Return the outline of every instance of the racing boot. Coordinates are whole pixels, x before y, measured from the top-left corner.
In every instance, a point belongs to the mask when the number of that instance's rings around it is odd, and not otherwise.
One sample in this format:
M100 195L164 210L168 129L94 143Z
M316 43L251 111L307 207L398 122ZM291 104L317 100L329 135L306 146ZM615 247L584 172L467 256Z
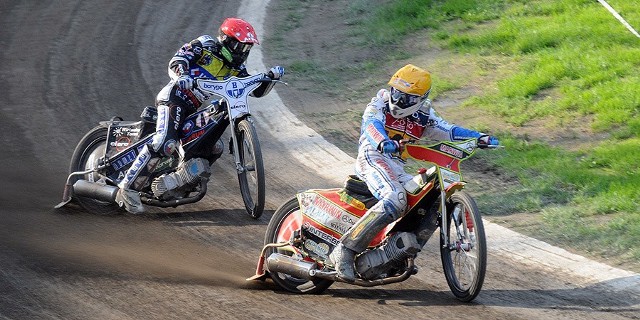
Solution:
M149 166L154 167L160 158L157 155L157 153L151 151L148 145L145 145L126 173L125 176L118 185L119 189L116 195L116 202L120 207L124 207L128 212L135 214L143 213L145 210L141 202L139 192L133 189L137 187L138 189L142 187L146 181L149 174Z
M342 243L339 243L332 252L329 256L329 258L334 265L337 272L337 277L347 282L354 282L355 280L354 261L356 252L350 249L345 247Z
M366 249L375 236L389 224L395 220L394 216L385 212L383 200L379 202L369 209L366 214L357 221L340 239L340 243L333 251L329 257L337 272L337 277L345 281L350 282L355 281L354 260L356 254L360 253Z
M126 189L120 188L118 191L115 198L116 202L120 207L124 207L127 212L134 214L142 214L145 210L141 202L139 192L131 189Z

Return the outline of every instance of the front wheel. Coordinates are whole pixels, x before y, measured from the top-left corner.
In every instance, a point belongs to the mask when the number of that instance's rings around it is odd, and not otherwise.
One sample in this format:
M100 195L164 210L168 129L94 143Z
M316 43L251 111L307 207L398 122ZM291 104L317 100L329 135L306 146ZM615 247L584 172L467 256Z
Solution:
M84 171L92 169L98 165L98 161L104 156L106 150L107 136L107 128L102 126L97 126L88 132L81 140L75 149L71 159L69 169L70 173L80 171ZM122 212L118 206L114 203L101 201L84 197L74 197L75 200L86 210L92 213L102 215L110 215ZM71 184L81 179L102 184L107 184L106 179L95 173L90 173L85 175L72 177Z
M238 178L242 197L247 211L253 219L257 219L262 215L265 202L265 179L262 155L258 138L255 128L249 117L239 121L236 134L237 140L236 150L239 154L241 168L238 172Z
M295 196L275 211L267 227L265 238L265 245L272 243L276 243L289 242L294 234L301 229L301 215L299 203ZM270 272L270 276L275 283L282 288L290 292L296 293L317 294L321 293L332 285L333 281L324 279L315 279L309 280L297 278L287 274L276 272ZM276 252L290 256L295 256L296 259L300 260L304 258L289 250L270 248L265 253L267 257L272 253Z
M457 191L447 200L447 228L441 228L441 258L446 280L452 292L459 300L467 302L472 301L479 293L484 282L487 260L487 252L486 241L483 224L480 213L474 200L470 195L462 191Z

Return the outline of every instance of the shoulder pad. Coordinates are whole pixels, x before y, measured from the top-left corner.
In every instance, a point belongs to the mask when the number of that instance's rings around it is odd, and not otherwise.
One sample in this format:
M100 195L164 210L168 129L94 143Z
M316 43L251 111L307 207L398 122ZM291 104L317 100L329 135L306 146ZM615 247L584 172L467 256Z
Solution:
M431 100L429 99L425 99L427 100L423 101L421 106L419 110L424 112L429 113L432 108Z
M381 89L377 92L376 96L378 99L382 99L384 102L388 102L389 98L389 91L385 89Z
M197 40L203 45L201 46L207 47L215 45L216 39L208 35L202 35L197 38Z

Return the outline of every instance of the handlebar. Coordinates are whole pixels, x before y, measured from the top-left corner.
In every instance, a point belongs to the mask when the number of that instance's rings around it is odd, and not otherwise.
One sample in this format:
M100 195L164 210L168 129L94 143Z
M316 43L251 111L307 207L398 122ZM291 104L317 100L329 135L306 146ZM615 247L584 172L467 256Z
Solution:
M491 149L504 148L504 146L498 145L494 145L486 144L478 142L477 144L478 148L483 149Z
M433 143L426 143L418 139L402 139L398 141L401 146L403 146L407 144L422 145L430 145ZM476 147L480 149L493 149L504 148L504 146L500 145L494 145L483 143L477 140L476 141Z
M417 139L402 139L397 142L400 144L400 153L403 153L407 145L412 145L428 147L432 147L438 145L442 143L455 143L453 144L474 142L475 144L471 146L469 145L465 148L480 149L493 149L504 148L504 146L500 145L491 144L483 143L474 138L466 140L460 141L446 141L428 142Z
M273 79L266 73L261 73L265 76L264 77L260 79L256 79L255 82L265 83L266 82L272 82L281 83L288 86L288 83L278 79ZM193 79L193 87L194 89L199 88L198 79ZM239 77L241 78L235 77L239 79L244 79L256 76L257 74L253 75L252 75L245 77ZM216 79L212 79L210 80L214 80ZM229 79L224 79L227 80Z
M265 78L257 80L257 82L272 82L281 83L288 86L288 83L278 79L273 79L268 76Z

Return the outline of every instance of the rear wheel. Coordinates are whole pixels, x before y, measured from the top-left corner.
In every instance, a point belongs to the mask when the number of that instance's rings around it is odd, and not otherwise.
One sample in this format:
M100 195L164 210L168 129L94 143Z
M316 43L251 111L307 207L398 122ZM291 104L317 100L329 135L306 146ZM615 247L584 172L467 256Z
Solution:
M107 127L97 126L88 132L81 140L74 151L70 164L69 170L70 172L84 171L95 168L98 164L98 160L104 156L106 150L107 132ZM84 197L74 197L75 200L86 210L92 213L102 215L110 215L123 212L115 203L101 201ZM73 176L70 182L72 184L81 179L107 185L107 181L96 173L90 173L80 176Z
M441 238L441 257L446 280L452 292L459 300L467 302L473 300L480 292L484 280L487 261L487 252L486 241L482 219L476 204L472 197L463 191L458 191L451 196L447 204L447 228L443 229L445 239Z
M300 230L301 226L301 216L300 207L297 198L294 197L278 208L268 224L265 239L265 245L271 243L276 243L289 242L296 231ZM333 284L333 281L324 279L314 279L310 280L297 278L287 274L276 272L270 272L270 276L277 285L288 291L295 293L317 294L321 293ZM296 254L288 250L273 248L269 248L266 252L267 257L272 253L276 252L297 258L299 260L303 260L302 256Z
M263 212L265 200L265 180L262 156L260 146L255 128L252 123L247 118L239 121L237 128L237 152L239 152L240 163L242 170L238 172L238 176L241 193L246 209L250 216L255 219L259 218Z

